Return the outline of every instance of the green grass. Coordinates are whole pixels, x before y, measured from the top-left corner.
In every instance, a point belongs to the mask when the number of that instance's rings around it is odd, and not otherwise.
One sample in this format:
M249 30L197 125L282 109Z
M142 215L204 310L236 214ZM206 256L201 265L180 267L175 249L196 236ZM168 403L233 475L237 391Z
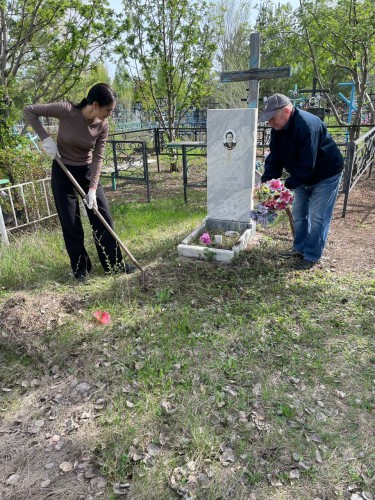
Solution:
M177 258L176 246L205 216L205 195L189 191L189 205L184 205L182 197L145 203L116 204L112 206L116 229L136 258L150 267L148 289L143 289L139 275L104 277L96 261L93 277L87 285L73 285L67 277L68 263L58 228L15 238L10 247L0 247L2 303L18 290L34 299L43 294L60 297L74 293L86 299L58 328L39 333L46 343L45 361L4 348L0 352L2 387L11 386L12 392L2 396L0 418L9 419L22 404L24 394L16 380L44 375L51 377L50 365L59 366L60 381L87 380L96 390L86 403L97 416L91 425L96 428L91 450L96 470L109 481L105 498L114 498L112 483L131 483L128 499L173 499L190 491L200 499L247 499L252 492L259 499L286 499L343 498L348 486L355 482L360 490L371 490L365 479L374 474L374 334L375 276L336 276L320 271L295 274L284 261L276 261L276 250L286 244L268 237L257 247L240 255L231 265ZM113 322L105 327L93 323L92 314L96 309L109 310ZM300 478L291 480L290 473L299 464ZM106 400L100 411L93 407L100 397ZM90 255L94 255L92 243L88 244ZM318 450L322 461L316 460Z

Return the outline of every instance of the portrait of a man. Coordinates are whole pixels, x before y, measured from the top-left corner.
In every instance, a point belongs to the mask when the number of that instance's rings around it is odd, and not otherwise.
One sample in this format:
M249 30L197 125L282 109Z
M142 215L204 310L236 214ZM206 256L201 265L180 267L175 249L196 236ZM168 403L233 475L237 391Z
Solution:
M223 143L224 147L229 150L232 150L236 145L236 137L234 132L232 131L234 130L229 130L224 134Z

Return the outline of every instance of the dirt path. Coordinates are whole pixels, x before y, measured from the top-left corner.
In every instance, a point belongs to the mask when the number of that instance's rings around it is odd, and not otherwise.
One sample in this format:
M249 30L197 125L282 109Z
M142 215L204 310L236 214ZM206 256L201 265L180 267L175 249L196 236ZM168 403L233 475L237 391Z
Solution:
M375 270L375 176L373 173L371 178L365 177L360 180L350 194L346 216L342 218L342 212L344 199L343 195L339 196L337 202L328 242L323 263L324 267L331 266L334 271L339 274L356 273L367 273Z

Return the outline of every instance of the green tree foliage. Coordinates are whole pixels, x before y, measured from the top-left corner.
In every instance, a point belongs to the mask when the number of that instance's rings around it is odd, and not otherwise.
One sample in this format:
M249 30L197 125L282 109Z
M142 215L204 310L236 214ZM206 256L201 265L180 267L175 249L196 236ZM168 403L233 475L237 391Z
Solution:
M174 139L173 127L178 126L189 107L197 107L203 98L211 93L212 76L211 71L219 27L210 5L204 1L190 0L124 0L125 9L130 13L132 23L131 32L126 41L129 48L128 66L135 83L136 93L142 97L144 107L155 110L158 120L168 131L169 141ZM162 106L160 98L164 98Z
M0 2L0 149L13 149L18 146L22 147L22 138L14 132L13 125L22 118L22 110L26 104L40 101L47 102L57 100L66 96L73 100L81 100L83 96L80 91L86 96L88 86L101 78L99 62L109 53L110 43L116 40L127 26L126 20L109 9L107 0L14 0ZM8 170L9 177L18 178L17 173ZM2 157L9 158L6 151ZM3 170L8 162L3 161Z
M375 68L375 13L373 0L339 0L335 2L324 0L307 1L300 0L300 8L298 12L301 34L307 46L315 74L320 84L337 83L337 74L343 82L354 82L356 91L357 103L357 111L352 122L355 126L360 124L364 103L370 109L372 117L372 123L374 123L374 109L368 94L369 77ZM328 96L332 108L339 123L344 124L335 106L332 97Z
M123 62L119 62L117 65L113 82L113 87L118 97L118 102L120 103L124 110L130 111L132 105L133 97L133 83L130 77L128 70L126 66Z
M64 97L78 82L82 74L95 67L108 51L110 43L118 38L120 34L126 27L126 21L109 9L107 0L15 0L0 4L0 85L3 89L3 94L9 95L13 101L16 109L21 110L26 103L42 101L52 101Z
M372 122L374 123L374 110L368 95L369 85L375 66L375 11L373 7L373 0L300 0L300 6L294 12L289 4L283 5L275 5L270 0L266 0L258 6L258 15L255 28L262 35L262 66L291 65L292 70L292 79L261 82L261 93L268 95L276 91L288 94L296 83L299 88L306 87L311 88L313 76L317 77L319 88L329 88L330 92L326 97L338 123L343 125L347 123L342 118L337 106L343 103L337 97L338 91L348 92L337 84L341 82L355 82L358 110L352 123L359 125L365 104L372 114Z
M222 35L219 40L217 58L218 72L228 71L243 70L249 68L249 61L250 51L249 44L251 28L250 21L251 6L247 1L239 0L219 0L217 5L218 13L222 19ZM247 103L240 100L246 99L247 91L246 93L247 82L236 82L229 84L223 84L219 86L215 97L223 108L232 108L245 107Z
M306 85L311 85L312 76L310 78L312 67L300 47L296 42L295 33L299 33L299 28L296 24L295 14L290 4L276 4L270 0L265 0L257 6L258 13L255 24L254 29L261 34L261 67L274 67L287 65L292 67L292 77L284 79L266 80L260 82L260 96L268 96L276 92L281 92L289 96L296 83L301 88Z
M80 78L71 90L66 94L65 98L73 102L79 102L87 95L88 91L93 85L97 83L102 82L106 83L110 85L111 81L106 65L102 62L98 62L95 66L86 71L81 74Z

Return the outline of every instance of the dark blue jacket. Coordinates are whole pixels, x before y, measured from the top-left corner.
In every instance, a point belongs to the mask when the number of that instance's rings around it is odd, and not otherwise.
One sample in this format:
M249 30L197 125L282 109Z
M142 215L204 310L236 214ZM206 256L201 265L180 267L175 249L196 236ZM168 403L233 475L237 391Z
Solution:
M265 170L262 176L262 182L272 179L280 178L284 168L290 175L285 182L286 188L293 189L301 185L312 185L337 174L344 169L344 160L338 147L330 135L325 124L317 116L294 107L294 111L284 129L278 131L271 129L270 153L265 160Z

